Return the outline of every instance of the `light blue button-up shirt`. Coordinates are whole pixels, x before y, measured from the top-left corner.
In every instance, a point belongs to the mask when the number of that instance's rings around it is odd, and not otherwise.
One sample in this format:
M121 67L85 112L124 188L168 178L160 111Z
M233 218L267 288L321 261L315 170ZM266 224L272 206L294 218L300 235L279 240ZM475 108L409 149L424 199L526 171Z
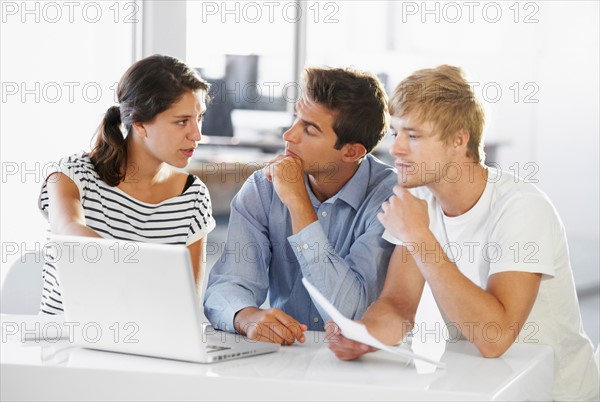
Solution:
M348 318L360 319L368 307L379 295L382 290L393 245L382 239L384 228L376 217L382 203L390 197L397 179L394 169L368 154L354 175L336 195L322 203L317 200L305 178L307 189L318 219L293 236L290 213L261 171L255 171L232 201L227 240L222 255L211 270L204 305L206 315L214 327L234 332L233 321L235 313L248 306L262 306L268 295L270 306L281 310L308 326L309 330L324 330L324 322L329 319L325 312L315 307L301 281L303 275Z

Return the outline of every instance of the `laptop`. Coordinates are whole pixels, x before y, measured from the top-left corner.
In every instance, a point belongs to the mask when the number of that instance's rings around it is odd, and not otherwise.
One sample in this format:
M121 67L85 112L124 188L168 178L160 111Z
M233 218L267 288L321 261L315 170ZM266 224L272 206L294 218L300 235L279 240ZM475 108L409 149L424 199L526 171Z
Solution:
M61 290L66 326L70 328L70 342L87 348L201 363L210 363L278 351L279 345L251 340L241 335L212 330L202 312L203 293L197 289L193 276L191 258L185 246L155 244L111 239L55 235L45 249L56 267Z

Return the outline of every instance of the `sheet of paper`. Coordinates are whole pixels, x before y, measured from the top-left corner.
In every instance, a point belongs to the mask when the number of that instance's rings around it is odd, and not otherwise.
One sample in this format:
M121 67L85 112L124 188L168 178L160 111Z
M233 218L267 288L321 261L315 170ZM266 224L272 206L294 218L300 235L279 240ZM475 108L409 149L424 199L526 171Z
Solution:
M382 343L370 334L364 325L349 319L345 317L322 295L306 278L302 278L302 282L311 296L312 300L322 308L340 328L341 332L346 338L389 352L396 354L409 359L417 359L434 365L441 368L445 368L445 364L411 352L403 348L389 346Z
M415 321L420 326L416 333L413 329L413 337L411 347L413 352L426 357L435 361L439 361L445 352L446 344L442 331L445 324L443 318L434 298L433 294L429 285L425 283L421 298L416 312ZM436 366L422 361L415 361L415 365L419 374L435 373Z

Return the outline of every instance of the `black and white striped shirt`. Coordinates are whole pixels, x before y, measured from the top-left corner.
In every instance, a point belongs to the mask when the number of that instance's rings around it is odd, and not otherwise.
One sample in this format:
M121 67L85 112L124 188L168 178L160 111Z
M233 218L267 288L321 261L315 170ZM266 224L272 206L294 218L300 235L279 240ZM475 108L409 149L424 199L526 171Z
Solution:
M215 226L209 193L204 183L197 176L182 194L155 204L144 203L135 199L116 187L111 187L101 180L96 172L93 164L85 152L60 159L57 170L68 176L78 188L87 226L106 238L166 244L191 245L213 230ZM46 259L43 274L44 284L40 309L43 314L59 314L63 312L61 295L55 267ZM44 216L48 218L49 201L46 182L43 183L38 205Z

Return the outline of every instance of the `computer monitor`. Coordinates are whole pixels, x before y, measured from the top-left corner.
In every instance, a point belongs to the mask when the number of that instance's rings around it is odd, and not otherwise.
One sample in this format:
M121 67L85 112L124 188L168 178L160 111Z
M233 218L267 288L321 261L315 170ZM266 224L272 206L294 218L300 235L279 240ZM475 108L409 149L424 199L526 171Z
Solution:
M225 88L225 79L206 79L211 85L209 93L209 100L202 128L202 134L209 136L233 137L234 132L231 114L233 108L233 103L226 98L223 92Z
M260 90L258 82L258 71L259 55L226 55L225 80L225 87L221 89L224 90L226 99L230 101L234 108L241 109L255 109L256 104L261 100L262 91Z

